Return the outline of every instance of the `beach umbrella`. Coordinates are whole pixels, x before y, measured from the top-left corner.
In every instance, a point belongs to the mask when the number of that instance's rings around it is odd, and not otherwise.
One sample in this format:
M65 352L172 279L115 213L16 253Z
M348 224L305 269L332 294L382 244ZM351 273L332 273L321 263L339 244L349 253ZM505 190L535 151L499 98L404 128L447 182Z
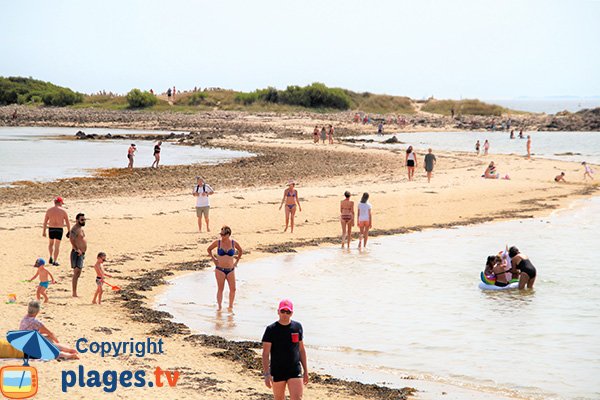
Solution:
M46 338L37 331L33 330L20 330L18 331L9 331L6 336L7 340L14 348L23 352L27 357L46 360L51 360L57 358L60 352L59 349ZM25 363L27 366L27 359L25 359Z

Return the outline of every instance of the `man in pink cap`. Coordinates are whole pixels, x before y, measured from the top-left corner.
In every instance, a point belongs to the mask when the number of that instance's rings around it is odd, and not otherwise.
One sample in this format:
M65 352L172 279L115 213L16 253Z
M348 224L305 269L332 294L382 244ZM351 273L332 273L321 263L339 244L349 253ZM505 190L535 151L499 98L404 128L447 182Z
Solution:
M262 339L263 346L262 361L265 384L268 388L273 388L274 400L285 400L286 385L289 391L290 400L301 400L303 393L303 386L309 383L306 352L303 342L303 329L301 323L290 320L293 313L293 305L290 300L284 299L279 303L278 312L279 320L270 325L266 329Z
M63 227L66 225L68 232L70 229L70 222L66 211L61 207L64 203L62 197L56 197L54 200L54 206L47 210L44 218L43 229L43 237L46 237L46 230L48 227L49 246L48 244L49 256L49 263L58 267L57 257L58 259L60 243L63 235Z

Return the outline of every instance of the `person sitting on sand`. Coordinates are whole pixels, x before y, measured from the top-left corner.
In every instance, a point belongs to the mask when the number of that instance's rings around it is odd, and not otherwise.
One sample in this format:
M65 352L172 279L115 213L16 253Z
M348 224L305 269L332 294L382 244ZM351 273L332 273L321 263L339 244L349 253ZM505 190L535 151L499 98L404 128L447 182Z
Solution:
M96 280L95 280L97 287L93 299L92 304L101 304L101 302L103 291L104 277L106 276L110 278L113 276L105 273L103 269L103 264L106 260L106 253L100 251L97 256L97 260L94 266L96 274Z
M592 180L594 180L593 176L594 172L585 161L581 163L584 167L584 181L586 181L588 177Z
M297 190L295 188L295 183L293 180L289 180L283 194L283 198L279 207L280 211L285 202L285 223L286 223L284 231L285 233L288 229L288 225L290 225L292 234L294 230L294 221L296 210L296 204L299 211L302 211Z
M354 202L350 200L351 194L348 190L344 193L345 199L340 202L340 220L342 228L342 242L341 247L344 248L346 241L349 249L350 246L352 225L354 227Z
M366 191L362 197L358 206L357 224L359 228L359 241L358 248L361 248L361 244L366 247L369 231L372 227L372 207L370 203L368 203L369 195Z
M482 176L483 177L487 179L498 179L500 178L500 174L496 171L496 167L493 161L492 160L488 166ZM507 173L502 179L506 180L510 180L510 177Z
M526 285L528 288L533 288L537 273L535 268L529 259L526 255L520 253L519 249L515 246L512 246L509 250L509 256L511 259L512 273L513 277L519 276L519 289L524 289Z
M136 147L136 145L132 143L129 148L128 151L127 155L128 161L128 168L131 169L133 168L134 160L134 155L137 150Z
M50 283L55 284L55 281L52 274L45 268L45 259L39 258L34 262L34 267L37 268L36 274L29 280L29 282L33 281L37 277L39 276L40 282L37 288L36 295L37 300L39 301L41 297L44 297L44 303L48 303L48 297L46 292L48 287ZM47 278L50 277L51 281Z
M76 350L60 344L56 336L41 322L36 317L40 310L40 303L37 301L30 301L28 304L28 308L27 315L20 321L19 330L34 330L46 337L60 350L59 358L66 359L79 359L78 355Z
M491 161L484 173L484 177L487 179L498 179L500 175L497 173L495 165L493 161Z
M565 173L563 172L562 172L554 178L555 182L562 182L566 183L565 177Z
M227 281L229 288L229 303L228 310L232 311L234 302L236 289L235 270L244 252L238 242L231 239L231 228L227 226L223 226L220 232L221 239L213 242L207 249L209 255L215 265L215 275L217 283L217 296L218 311L222 310L222 303L225 281ZM217 249L217 255L213 254L213 249Z

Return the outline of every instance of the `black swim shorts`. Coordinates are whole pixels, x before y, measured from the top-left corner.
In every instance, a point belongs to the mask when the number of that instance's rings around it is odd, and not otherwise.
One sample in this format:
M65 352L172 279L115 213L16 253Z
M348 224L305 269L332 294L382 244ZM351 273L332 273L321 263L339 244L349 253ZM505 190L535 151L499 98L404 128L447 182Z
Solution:
M63 235L63 228L55 228L49 227L48 230L49 239L52 239L61 240Z
M273 382L275 382L288 381L289 379L302 378L302 374L301 372L295 373L297 372L291 372L293 373L273 374L272 373L272 378Z
M407 160L407 166L410 167L414 167L415 165L415 161L413 160Z

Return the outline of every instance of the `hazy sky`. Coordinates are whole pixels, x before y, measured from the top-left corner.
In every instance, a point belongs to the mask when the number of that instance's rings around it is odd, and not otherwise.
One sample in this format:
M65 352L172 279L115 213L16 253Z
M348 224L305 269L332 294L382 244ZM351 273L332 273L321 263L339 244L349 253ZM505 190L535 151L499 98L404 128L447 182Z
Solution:
M339 0L266 1L232 0L143 0L61 1L3 1L0 17L0 76L30 76L87 92L102 90L124 92L134 87L159 90L175 85L180 89L211 86L247 90L269 86L284 88L290 84L304 85L316 81L353 90L420 97L455 98L463 97L496 98L561 95L589 96L600 95L600 1L457 0L369 1Z

